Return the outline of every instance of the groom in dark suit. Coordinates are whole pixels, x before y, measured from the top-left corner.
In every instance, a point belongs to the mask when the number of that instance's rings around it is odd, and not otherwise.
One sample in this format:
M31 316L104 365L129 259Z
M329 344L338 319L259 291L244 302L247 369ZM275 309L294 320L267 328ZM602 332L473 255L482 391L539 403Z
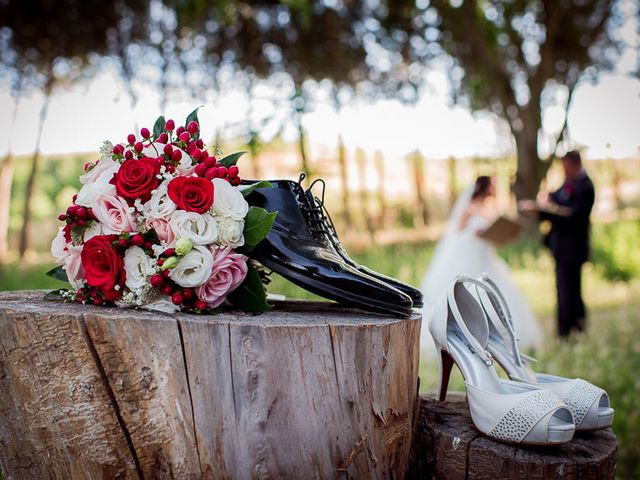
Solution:
M594 186L582 164L580 153L576 151L570 151L561 159L565 175L565 181L561 187L549 195L548 204L537 205L538 219L551 221L551 229L545 239L545 244L552 252L556 265L555 271L556 275L557 298L558 334L562 337L568 336L573 329L581 331L585 328L586 311L581 292L582 266L589 259L590 227L590 215L595 199ZM525 206L524 210L531 210Z

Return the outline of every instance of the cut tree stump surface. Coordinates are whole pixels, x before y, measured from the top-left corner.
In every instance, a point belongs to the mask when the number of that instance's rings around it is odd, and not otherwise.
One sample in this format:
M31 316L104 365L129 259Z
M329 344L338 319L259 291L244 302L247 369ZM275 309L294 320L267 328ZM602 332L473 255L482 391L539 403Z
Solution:
M617 440L611 428L591 433L578 433L570 443L561 446L547 447L517 446L500 443L489 439L476 430L472 424L464 393L449 393L445 403L437 402L431 396L420 396L420 411L415 434L411 478L422 479L549 479L564 479L595 480L615 478Z
M44 292L0 292L0 470L6 479L95 478L405 478L409 470L410 450L418 404L417 397L420 315L402 319L374 315L317 302L284 302L262 315L227 313L212 316L170 315L126 309L90 307L42 300Z

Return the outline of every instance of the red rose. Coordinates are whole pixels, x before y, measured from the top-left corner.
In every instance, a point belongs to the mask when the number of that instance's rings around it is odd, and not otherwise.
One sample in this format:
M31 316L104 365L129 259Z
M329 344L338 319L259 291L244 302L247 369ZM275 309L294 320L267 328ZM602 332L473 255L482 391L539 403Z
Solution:
M213 203L214 197L214 187L212 182L206 178L200 177L176 177L168 184L168 195L178 208L187 211L192 211L200 214L204 213L210 208Z
M111 243L118 238L117 235L99 235L93 237L86 242L81 253L81 262L85 272L85 276L88 284L99 289L105 293L111 295L115 295L114 285L124 286L125 273L123 260ZM121 288L118 292L122 292Z
M159 168L157 160L149 157L144 157L140 159L129 159L124 161L110 182L115 185L118 195L124 198L131 203L136 199L140 199L144 203L151 198L151 191L157 187L159 183L157 176L159 173Z

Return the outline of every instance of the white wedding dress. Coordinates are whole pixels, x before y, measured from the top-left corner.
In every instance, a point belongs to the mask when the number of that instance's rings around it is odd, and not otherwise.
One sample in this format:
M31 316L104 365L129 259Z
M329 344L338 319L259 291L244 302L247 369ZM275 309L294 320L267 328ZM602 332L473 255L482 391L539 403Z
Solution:
M472 189L467 189L458 199L450 216L444 235L438 243L421 285L421 291L424 295L423 322L421 334L421 350L424 355L434 356L435 347L427 326L430 310L441 293L457 275L465 275L475 277L482 273L487 273L500 289L508 303L520 340L519 344L520 348L539 347L542 339L542 332L529 304L514 282L509 267L498 255L493 245L477 236L477 230L485 228L490 224L485 218L477 215L470 216L464 229L459 228L460 220L470 201Z

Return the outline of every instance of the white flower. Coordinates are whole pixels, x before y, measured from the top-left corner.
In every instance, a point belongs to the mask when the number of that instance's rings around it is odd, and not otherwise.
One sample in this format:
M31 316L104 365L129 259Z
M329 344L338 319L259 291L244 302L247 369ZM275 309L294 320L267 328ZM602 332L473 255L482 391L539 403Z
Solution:
M144 286L147 282L147 277L155 273L154 263L153 259L145 254L142 248L135 246L127 250L124 257L124 266L126 274L126 278L125 285L131 290L135 290Z
M168 218L176 209L176 205L170 198L168 195L168 182L164 180L153 193L150 199L145 203L143 208L144 216L148 218L158 219L161 218Z
M112 142L111 142L107 140L105 141L104 141L100 148L101 158L111 158L112 152L114 146Z
M103 234L102 233L102 228L100 223L96 221L92 222L91 221L91 226L86 229L84 233L83 240L84 242L88 242L87 241L95 236Z
M180 310L179 306L175 305L172 301L166 298L163 298L142 306L139 308L146 310L159 312L164 313L175 313Z
M64 234L63 227L60 227L57 235L54 239L51 246L51 252L55 259L57 264L62 265L67 275L67 278L75 291L84 285L85 275L81 259L82 245L77 246L72 243L67 243Z
M99 181L102 183L108 183L116 172L119 170L120 164L109 157L99 160L91 170L81 176L80 177L80 182L84 185Z
M244 220L238 220L228 217L216 217L218 224L218 243L235 248L245 245L243 232L244 228Z
M214 214L225 217L230 217L236 220L243 220L247 214L249 206L240 190L230 185L225 179L215 178L212 180L215 190L214 197L214 201L212 205L212 210Z
M115 197L117 194L115 186L109 183L104 176L97 179L97 181L83 185L79 192L76 200L76 204L87 207L94 207L98 199L103 196L108 197Z
M170 271L169 277L179 285L186 288L196 287L202 285L208 281L211 275L213 264L213 258L211 252L206 248L202 246L196 245L192 250L182 257L175 268Z
M188 212L181 210L177 210L171 216L169 223L174 234L175 238L185 237L192 241L194 245L208 245L215 242L218 237L218 228L217 223L213 216L207 213L203 214L199 214L195 212Z

